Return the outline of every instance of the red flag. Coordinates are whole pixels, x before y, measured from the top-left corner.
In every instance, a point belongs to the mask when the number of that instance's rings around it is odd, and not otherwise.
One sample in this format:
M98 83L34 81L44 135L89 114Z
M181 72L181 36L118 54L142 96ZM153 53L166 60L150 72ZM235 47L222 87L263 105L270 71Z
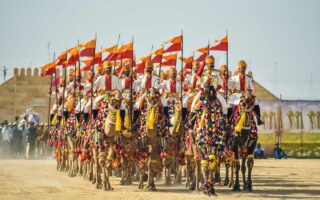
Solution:
M175 43L173 44L166 49L165 48L164 53L172 52L179 51L183 48L181 48L181 43Z
M56 65L62 65L63 62L67 60L67 52L66 51L64 52L60 55L58 57L56 60Z
M175 66L176 64L176 60L169 60L162 62L162 66Z
M48 76L54 74L56 70L55 68L49 68L49 69L42 72L41 75L42 76Z
M101 64L102 62L102 52L97 52L95 55L95 60L94 64Z
M169 43L169 42L174 44L181 43L182 43L182 35L181 35L174 37L165 42L165 43Z
M88 59L90 60L80 61L86 64L85 66L81 68L81 71L86 71L91 70L91 68L93 65L94 64L93 59Z
M156 55L156 56L152 58L151 62L154 63L161 63L162 59L162 55Z
M205 60L208 55L207 53L203 53L203 54L199 56L196 60L196 61L201 62Z
M93 48L86 48L82 50L79 52L79 57L93 57L95 54L95 49Z
M223 51L228 51L228 36L226 35L225 37L220 40L216 40L215 42L217 43L218 41L218 44L214 46L210 47L210 50Z

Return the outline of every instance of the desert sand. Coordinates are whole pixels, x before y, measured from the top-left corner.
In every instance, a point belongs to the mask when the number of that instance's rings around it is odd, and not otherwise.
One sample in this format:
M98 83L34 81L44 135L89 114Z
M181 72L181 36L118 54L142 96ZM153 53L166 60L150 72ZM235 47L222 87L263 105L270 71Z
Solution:
M252 193L244 192L232 192L227 186L216 186L217 196L213 197L209 197L203 194L186 191L183 184L179 185L165 186L159 182L157 186L158 191L154 192L150 192L145 189L139 190L136 182L130 186L121 186L119 183L119 178L111 177L113 191L104 191L96 189L91 183L78 176L72 178L68 177L66 172L62 172L56 171L54 160L0 160L0 200L26 200L30 199L35 200L80 200L84 199L93 200L105 199L126 200L134 199L143 200L165 200L214 199L320 199L320 160L298 159L277 160L271 159L264 160L255 160L255 166L253 170L253 187L254 191Z

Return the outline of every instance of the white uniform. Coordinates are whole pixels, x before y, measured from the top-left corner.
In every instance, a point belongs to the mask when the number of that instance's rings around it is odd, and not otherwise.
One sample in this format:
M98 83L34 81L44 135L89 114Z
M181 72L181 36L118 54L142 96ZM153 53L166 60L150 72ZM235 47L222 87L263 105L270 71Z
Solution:
M91 91L91 83L85 83L87 84L82 83L81 86L82 84L83 89L81 89L81 94L83 95L81 99L81 103L80 104L80 100L77 104L75 108L75 113L79 113L81 111L82 113L87 102L87 99L86 94Z
M189 99L193 96L196 95L196 89L200 84L200 77L195 73L192 74L192 75L185 77L185 79L184 84L188 84L187 85L190 90L189 90L187 95L183 96L183 108L188 108Z
M130 95L131 87L130 78L124 77L119 80L119 89L122 93L123 98L128 99L130 99ZM133 92L137 92L137 84L135 80L133 80L132 87ZM120 109L125 111L126 107L123 101L122 101ZM132 101L134 102L134 98Z
M107 90L106 85L106 75L101 75L95 80L94 84L94 88L95 90L99 90L106 91ZM95 110L97 109L97 106L99 102L107 96L107 94L99 94L94 100L92 109ZM110 75L111 77L111 89L110 91L117 89L119 89L118 84L118 79L116 76L112 75ZM91 99L90 99L85 106L84 111L86 113L88 113L88 111L91 105Z
M231 91L235 91L234 93L230 95L229 102L228 106L231 107L234 105L238 105L240 103L240 99L243 91L244 93L246 90L250 90L253 92L254 92L254 88L253 81L251 77L247 75L245 75L245 82L244 80L245 86L244 84L245 91L241 90L241 79L241 74L237 74L239 75L232 76L229 85ZM255 104L257 105L257 101Z
M159 89L159 80L157 76L151 75L151 77L148 77L146 74L142 76L136 81L136 83L138 87L138 92L143 93L137 100L135 103L134 107L135 109L139 109L141 101L145 98L146 94L146 90L149 90L153 88L158 89Z
M175 90L171 91L171 84L173 84L171 80L166 80L158 86L162 89L164 94L168 94L177 93L175 94L180 95L181 93L181 82L179 81L175 81ZM162 104L165 108L166 107L168 106L168 101L175 100L176 100L176 98L172 96L167 96L166 98L162 96L161 99Z

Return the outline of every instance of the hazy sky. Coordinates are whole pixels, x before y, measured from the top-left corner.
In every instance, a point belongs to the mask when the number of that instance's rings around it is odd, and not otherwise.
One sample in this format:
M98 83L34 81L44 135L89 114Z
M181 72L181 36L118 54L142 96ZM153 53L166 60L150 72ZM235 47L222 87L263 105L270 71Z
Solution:
M210 40L223 38L227 29L229 34L229 67L233 71L239 58L247 61L254 75L254 79L278 96L280 92L284 98L297 99L320 99L320 0L249 0L245 1L237 0L192 0L161 0L156 1L148 0L18 0L0 0L0 25L1 29L0 42L0 50L1 82L3 81L2 66L6 65L8 69L8 76L12 77L13 67L38 67L48 62L54 51L58 54L68 47L76 46L78 40L85 41L92 39L97 32L97 45L105 47L115 44L119 33L121 34L121 42L127 43L134 35L136 56L143 56L149 53L152 44L156 49L165 40L180 33L183 28L184 40L184 55L189 56L194 49L204 46ZM225 54L212 52L217 58L217 67L225 62ZM50 51L47 49L50 42Z

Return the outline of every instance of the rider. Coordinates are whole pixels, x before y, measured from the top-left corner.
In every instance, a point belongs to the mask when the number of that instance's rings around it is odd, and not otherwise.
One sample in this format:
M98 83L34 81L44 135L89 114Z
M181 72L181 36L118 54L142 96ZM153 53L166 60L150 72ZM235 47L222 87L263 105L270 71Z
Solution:
M252 77L246 74L247 63L243 60L238 61L238 74L235 75L231 77L230 85L230 89L232 93L229 100L228 110L227 114L227 118L230 122L231 117L233 113L233 106L238 105L240 102L241 94L247 91L254 93L254 87ZM260 108L257 102L255 100L254 111L256 115L258 125L261 125L265 123L261 120L260 109Z
M160 86L163 90L163 95L161 99L162 104L164 113L166 116L168 120L169 118L169 110L170 102L176 101L178 99L177 97L181 96L181 82L176 80L177 72L175 68L173 67L171 67L169 71L169 80L166 80L161 83Z
M116 76L112 75L112 66L111 62L107 61L103 62L103 67L105 71L105 74L103 75L98 76L96 80L94 82L94 91L98 91L98 95L94 100L92 106L92 111L93 117L95 120L98 114L98 109L97 107L99 102L105 98L106 96L110 95L111 91L115 89L118 89L118 79ZM86 105L84 110L85 114L85 121L88 115L88 111L91 105L91 98Z

